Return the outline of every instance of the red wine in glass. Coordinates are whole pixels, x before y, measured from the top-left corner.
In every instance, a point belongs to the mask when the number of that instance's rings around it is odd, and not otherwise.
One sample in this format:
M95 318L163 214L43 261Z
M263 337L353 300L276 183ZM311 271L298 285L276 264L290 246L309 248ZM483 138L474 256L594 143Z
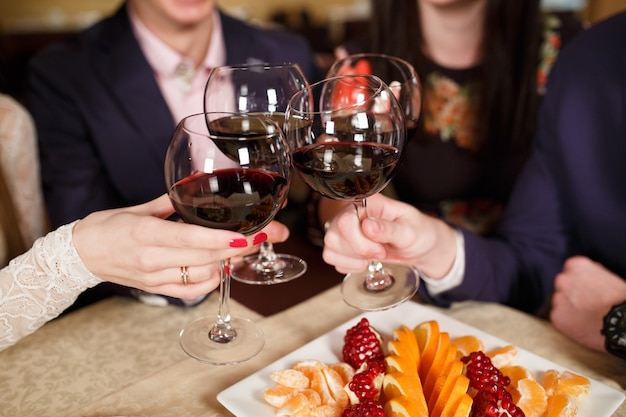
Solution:
M170 190L170 197L177 212L184 221L208 227L231 230L245 234L251 234L263 228L272 218L272 212L287 191L288 182L285 177L277 173L260 169L252 169L233 168L220 170L210 173L201 173L193 174L177 182Z
M307 185L325 197L352 203L356 209L356 214L361 220L367 217L366 197L381 191L390 181L397 171L406 141L406 124L402 109L393 92L380 78L372 75L344 75L325 79L295 94L290 101L286 113L284 131L290 146L294 169ZM400 304L414 295L419 283L418 274L414 267L371 260L366 271L345 275L342 285L342 297L347 304L365 311L383 310Z
M292 163L307 184L324 196L335 199L351 199L359 197L365 198L382 190L393 176L398 162L398 149L392 146L375 143L339 142L331 142L312 145L297 149L292 154ZM361 160L361 166L356 166L345 161Z
M166 154L165 163L165 177L170 199L177 213L184 221L210 228L228 230L250 235L260 230L270 222L283 205L287 197L290 180L291 159L281 127L268 118L230 113L219 113L213 112L188 116L180 122L174 133ZM231 315L229 310L231 270L229 258L221 261L221 273L218 314L212 317L201 317L186 325L180 334L180 344L184 351L192 357L206 363L217 364L229 364L241 362L255 356L264 346L264 334L257 325L248 319Z
M205 111L225 111L269 117L282 127L284 120L284 112L292 94L309 85L299 65L291 63L266 64L256 63L216 67L210 72L205 88L204 107ZM308 268L304 259L287 253L276 253L271 242L263 242L260 246L259 253L247 256L242 260L232 265L232 278L243 283L257 285L267 285L287 282L303 275Z

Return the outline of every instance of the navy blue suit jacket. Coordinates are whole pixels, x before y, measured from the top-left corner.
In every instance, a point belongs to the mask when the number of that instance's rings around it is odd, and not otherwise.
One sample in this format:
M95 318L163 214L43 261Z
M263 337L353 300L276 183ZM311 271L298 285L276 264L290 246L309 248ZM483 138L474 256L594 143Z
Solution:
M70 41L51 47L33 59L30 66L28 104L35 121L39 138L43 187L52 227L56 227L82 217L96 210L138 204L154 198L166 192L163 171L165 152L175 127L173 119L150 68L133 34L126 10L124 5L115 14L81 33ZM228 65L257 61L271 63L298 62L310 81L319 77L309 45L303 38L284 31L258 29L221 13Z
M502 302L533 313L548 302L553 290L554 277L562 270L564 260L573 255L586 255L626 279L626 42L626 12L598 24L576 38L564 48L551 74L546 96L541 111L533 153L518 181L496 239L480 238L465 231L466 269L463 285L431 300L443 304L454 300L473 299Z

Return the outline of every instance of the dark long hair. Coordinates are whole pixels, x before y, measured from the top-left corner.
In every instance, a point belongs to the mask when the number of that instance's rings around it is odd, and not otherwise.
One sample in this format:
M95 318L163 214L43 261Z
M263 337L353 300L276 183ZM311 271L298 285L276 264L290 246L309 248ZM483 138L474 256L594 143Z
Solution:
M486 145L486 149L507 149L526 148L531 141L535 128L539 97L537 91L537 71L542 32L540 0L487 0L484 33L489 35L483 37L483 58L481 63L480 106L478 110L478 141ZM414 64L417 72L423 80L423 70L422 35L417 0L372 0L371 47L373 51L399 56Z

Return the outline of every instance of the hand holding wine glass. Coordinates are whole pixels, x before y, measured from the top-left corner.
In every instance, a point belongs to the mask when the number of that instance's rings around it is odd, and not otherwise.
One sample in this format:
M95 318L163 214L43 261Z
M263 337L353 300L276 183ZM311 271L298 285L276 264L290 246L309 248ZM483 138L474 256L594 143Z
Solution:
M250 235L260 230L270 222L283 204L287 196L290 176L290 157L282 131L278 125L268 118L229 113L202 113L186 117L177 126L166 154L165 165L165 177L170 199L179 216L186 222L213 228L236 231L245 235ZM265 343L261 329L248 319L231 316L229 309L230 289L230 260L225 258L221 265L219 312L216 317L202 317L190 323L180 333L180 344L187 354L201 361L214 364L236 363L251 358L259 352Z
M327 198L353 202L360 220L367 217L366 198L381 191L393 177L398 166L406 140L405 121L401 107L389 87L380 78L370 75L351 75L330 78L314 84L293 96L286 111L285 132L296 171L311 188ZM347 303L362 310L371 311L389 308L405 301L415 294L418 284L418 273L414 268L396 264L383 264L377 261L371 261L366 272L346 275L342 285L342 295Z
M281 128L284 122L284 114L288 101L294 93L308 86L308 83L298 64L257 64L217 67L211 71L205 89L204 110L207 112L224 111L267 116L277 122ZM299 277L306 272L307 264L303 259L293 255L275 252L271 242L263 242L260 248L259 254L246 257L232 266L232 277L238 281L249 284L266 285L286 282Z

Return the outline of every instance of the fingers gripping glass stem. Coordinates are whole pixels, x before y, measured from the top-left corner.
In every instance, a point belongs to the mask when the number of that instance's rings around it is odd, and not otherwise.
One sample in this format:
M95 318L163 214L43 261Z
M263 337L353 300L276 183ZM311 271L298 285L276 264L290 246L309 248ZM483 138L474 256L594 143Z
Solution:
M226 259L221 261L221 278L219 304L216 322L209 333L209 338L213 341L220 343L226 343L230 342L236 337L237 333L230 323L230 311L229 307L230 291L230 286L231 282L230 277L230 259Z
M395 280L384 268L382 262L375 260L369 260L368 265L367 273L363 282L364 287L367 291L374 292L378 292L383 291L392 286ZM353 202L358 217L361 222L368 217L366 199L361 199L363 200Z

